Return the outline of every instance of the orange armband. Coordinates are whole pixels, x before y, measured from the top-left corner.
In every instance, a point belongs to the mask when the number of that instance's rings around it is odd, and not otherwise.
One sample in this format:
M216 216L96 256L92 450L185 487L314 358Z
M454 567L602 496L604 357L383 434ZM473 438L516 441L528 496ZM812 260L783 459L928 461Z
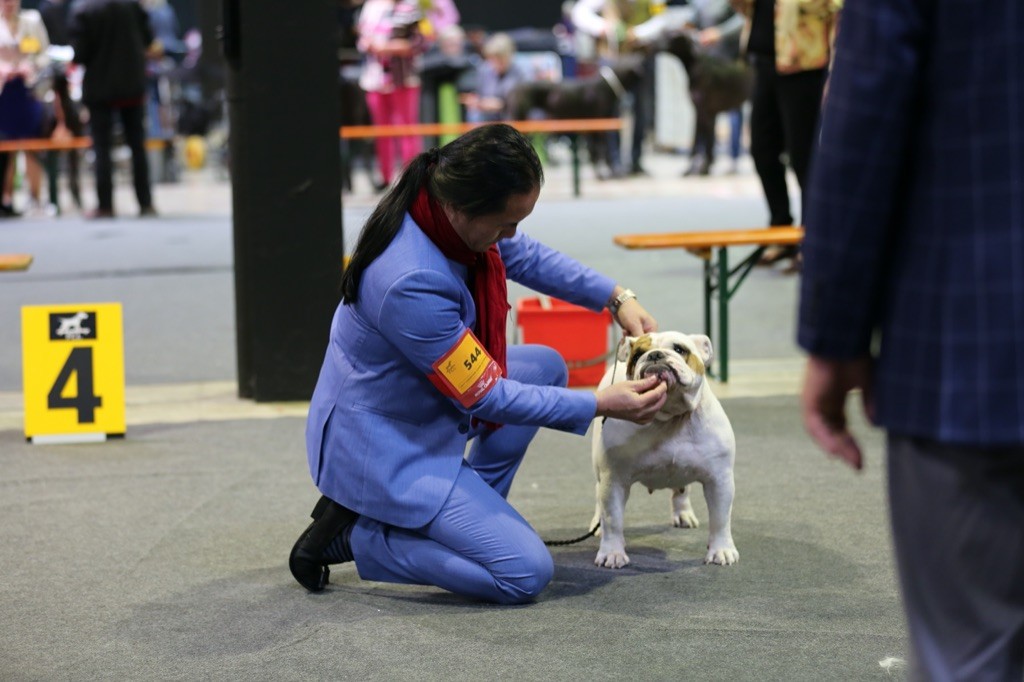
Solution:
M455 344L432 365L433 371L428 377L437 389L445 395L459 401L463 407L470 408L489 392L496 384L502 375L500 366L486 351L468 328Z

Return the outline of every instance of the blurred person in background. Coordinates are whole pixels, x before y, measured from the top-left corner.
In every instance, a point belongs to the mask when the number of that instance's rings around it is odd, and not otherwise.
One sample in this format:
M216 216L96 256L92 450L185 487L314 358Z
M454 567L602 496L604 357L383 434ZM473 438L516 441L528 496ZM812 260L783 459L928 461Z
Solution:
M185 56L187 49L181 37L181 30L176 11L166 0L139 0L147 13L154 38L147 65L147 85L146 112L148 137L163 140L162 161L158 176L166 181L175 179L177 174L173 136L175 127L172 88L176 87L172 80L177 66Z
M147 13L154 38L147 69L149 92L147 111L150 136L164 138L173 132L173 123L170 119L170 87L167 77L186 55L186 47L182 39L179 21L175 9L165 0L139 0Z
M466 50L481 60L483 59L483 48L486 43L489 33L484 27L477 24L467 24L463 26L466 36Z
M690 27L695 30L695 40L699 50L710 57L731 61L739 60L740 53L740 39L745 21L742 15L735 11L729 0L689 0L688 5L693 11ZM710 130L695 129L694 142L691 151L691 164L683 175L708 175L715 155L716 132L713 124ZM730 124L730 155L732 159L732 172L736 171L740 154L743 123L743 109L736 109L727 113Z
M49 46L49 38L41 16L37 10L22 9L20 0L0 0L0 73L3 85L0 91L0 138L8 141L42 137L44 107L37 92L47 88L46 69L49 61L46 51ZM16 214L13 204L13 194L15 166L13 154L1 154L0 159L0 177L3 189L0 201L0 216L10 217ZM34 212L42 210L40 199L42 170L36 153L27 153L26 158L26 171L30 194L28 210Z
M436 40L421 57L419 73L421 81L421 121L425 123L454 123L462 121L459 93L472 92L475 88L477 64L479 60L476 55L468 52L465 32L457 23L437 31ZM431 136L423 136L424 145L434 144L437 139ZM442 136L445 141L449 136Z
M70 4L69 0L40 0L37 7L46 28L50 44L62 46L70 44L68 29L68 19Z
M571 20L576 30L596 39L599 62L609 64L621 55L636 52L646 25L661 24L655 19L665 6L664 0L577 0L572 9ZM650 56L645 61L644 76L629 93L632 100L633 131L630 150L631 160L627 167L621 161L620 136L617 132L609 133L610 160L617 174L640 175L647 174L641 163L643 146L651 108L649 93L651 83L652 64ZM614 89L621 89L621 84L610 83ZM601 72L605 79L609 78L606 70Z
M815 133L828 69L832 54L832 39L842 0L731 0L736 9L746 17L745 51L755 71L755 78L750 125L751 153L768 205L770 226L784 226L793 224L783 153L796 176L801 192L801 206L807 206L806 192ZM769 246L759 261L759 265L771 265L781 260L790 259L789 272L799 271L799 248L794 246Z
M148 15L136 0L75 0L70 11L69 30L75 62L85 67L82 98L88 109L95 159L96 186L98 206L88 214L90 218L114 218L111 151L114 115L119 115L124 130L125 140L131 151L134 187L141 217L156 215L153 204L145 145L144 118L146 90L146 64L153 41Z
M160 52L173 58L177 61L182 58L186 50L185 46L181 38L181 29L177 14L173 6L166 0L139 0L149 17L150 25L154 38L159 44Z
M462 101L467 111L467 120L471 122L496 121L507 118L507 100L509 93L526 77L514 61L516 47L510 36L504 33L497 33L488 39L483 49L484 61L477 69L477 80L475 92L464 95Z
M378 126L414 124L419 122L420 95L421 84L417 71L416 57L425 50L426 40L419 27L422 14L417 4L406 0L365 0L357 22L358 48L364 57L359 84L366 94L366 100L373 124ZM391 183L396 170L410 161L420 152L421 141L418 136L378 137L375 142L381 182L375 186L379 191Z
M461 16L453 0L415 0L422 15L420 28L430 43L434 41L447 29L460 23Z
M37 6L45 26L51 47L48 51L50 58L49 70L51 75L50 94L43 99L44 113L41 136L56 141L65 141L85 134L79 106L72 96L69 78L69 65L73 55L68 28L70 0L41 0ZM54 172L61 170L60 157L64 158L68 187L77 208L82 209L79 168L82 154L79 148L47 152L49 156L54 157ZM59 211L58 206L54 205L46 208L47 213ZM57 197L51 196L51 201L57 202ZM55 46L63 50L53 50Z

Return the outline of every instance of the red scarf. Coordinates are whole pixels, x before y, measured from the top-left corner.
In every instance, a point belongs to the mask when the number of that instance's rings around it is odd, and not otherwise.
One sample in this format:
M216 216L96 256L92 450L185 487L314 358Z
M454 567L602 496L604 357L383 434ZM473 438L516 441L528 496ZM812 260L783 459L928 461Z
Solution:
M470 249L455 231L440 204L422 186L410 209L411 216L423 231L448 259L464 264L468 267L469 278L477 313L476 335L489 355L498 363L503 377L507 377L506 324L509 307L505 266L497 246L493 245L483 254Z

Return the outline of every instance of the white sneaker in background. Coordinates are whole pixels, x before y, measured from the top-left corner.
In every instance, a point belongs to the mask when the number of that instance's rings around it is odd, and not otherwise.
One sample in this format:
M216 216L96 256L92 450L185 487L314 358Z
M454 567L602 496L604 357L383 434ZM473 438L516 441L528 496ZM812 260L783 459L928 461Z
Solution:
M55 217L58 213L58 209L56 205L48 202L45 204L36 199L30 198L27 203L23 212L23 217L32 217L36 218L45 217Z

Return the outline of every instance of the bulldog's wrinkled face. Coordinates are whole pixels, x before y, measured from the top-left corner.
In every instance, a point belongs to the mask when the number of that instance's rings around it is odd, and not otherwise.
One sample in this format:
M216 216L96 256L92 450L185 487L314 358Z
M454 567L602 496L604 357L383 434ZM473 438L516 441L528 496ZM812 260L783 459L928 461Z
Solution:
M638 337L624 339L619 348L619 359L626 363L626 371L628 379L639 379L655 374L668 387L670 397L666 404L666 411L676 413L692 408L692 401L706 375L707 367L713 356L711 340L706 335L688 335L677 331L651 333Z

